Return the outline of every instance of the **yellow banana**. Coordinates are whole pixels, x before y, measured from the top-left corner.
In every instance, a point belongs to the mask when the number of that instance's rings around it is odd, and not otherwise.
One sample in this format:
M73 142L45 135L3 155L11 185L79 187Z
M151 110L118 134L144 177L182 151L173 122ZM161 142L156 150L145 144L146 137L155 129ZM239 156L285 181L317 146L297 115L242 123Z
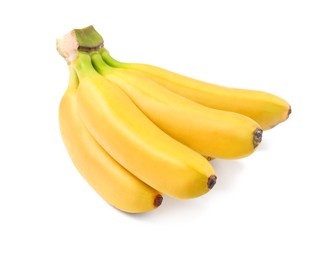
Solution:
M261 91L225 87L208 83L195 79L191 78L166 70L162 68L146 64L132 63L124 63L117 61L111 57L108 51L104 48L101 49L101 54L104 60L111 66L130 69L142 72L155 81L161 84L165 87L174 92L201 104L212 108L234 112L248 116L258 122L263 130L267 130L286 120L291 112L290 105L283 99L275 95Z
M77 58L70 64L76 71L80 81L77 93L77 102L80 115L86 126L97 141L112 157L128 170L144 182L159 191L170 196L178 198L193 198L206 193L212 188L216 181L214 170L211 165L204 157L166 134L150 120L145 116L120 87L112 82L107 80L95 71L91 63L91 57L87 54L79 51Z
M159 206L162 201L162 197L160 193L141 181L125 169L118 163L98 144L85 127L81 119L77 108L76 95L78 87L78 79L75 71L70 67L70 76L69 85L65 93L62 98L59 109L59 119L62 138L69 154L74 164L84 178L94 189L102 197L110 204L123 211L131 213L140 213L152 210Z
M237 113L213 109L199 104L177 94L167 89L150 79L140 72L119 68L113 68L104 63L101 56L98 52L93 52L91 55L93 65L97 71L107 79L119 85L132 99L137 106L157 125L168 134L174 138L195 150L203 155L217 158L234 159L244 157L252 153L261 141L262 131L257 123L248 117Z

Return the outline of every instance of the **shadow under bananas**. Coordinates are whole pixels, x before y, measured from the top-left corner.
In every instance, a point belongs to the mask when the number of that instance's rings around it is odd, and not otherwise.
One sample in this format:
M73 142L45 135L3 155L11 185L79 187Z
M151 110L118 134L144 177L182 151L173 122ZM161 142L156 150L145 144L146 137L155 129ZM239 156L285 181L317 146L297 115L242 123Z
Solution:
M243 159L237 160L230 160L214 159L210 161L216 171L217 177L217 181L215 187L212 189L219 191L230 189L230 188L236 180L236 174L239 174L243 172L244 168L244 166Z
M139 221L155 223L164 222L179 222L186 221L188 222L194 220L202 215L211 208L216 207L216 198L220 197L221 192L229 190L233 188L234 182L238 179L236 175L242 173L245 168L243 160L228 160L214 159L210 161L214 168L215 168L218 179L216 184L213 189L206 194L197 198L186 200L176 199L163 194L163 201L160 207L152 211L141 214L131 214L123 213L128 217ZM183 216L185 216L183 221Z

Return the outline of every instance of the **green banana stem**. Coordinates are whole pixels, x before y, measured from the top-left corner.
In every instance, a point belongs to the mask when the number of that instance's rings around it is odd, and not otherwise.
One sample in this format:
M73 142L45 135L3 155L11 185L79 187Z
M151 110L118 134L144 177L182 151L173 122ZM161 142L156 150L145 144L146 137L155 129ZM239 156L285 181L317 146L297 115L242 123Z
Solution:
M101 35L95 30L93 26L89 26L81 29L74 29L73 31L76 37L77 41L79 45L78 49L81 50L85 51L89 51L97 49L100 49L103 45L104 41Z
M84 52L78 51L78 55L77 57L71 64L75 69L79 78L81 79L82 78L90 77L94 74L98 74L98 73L94 68L91 62L91 57L88 53Z
M113 67L122 68L126 67L126 63L120 62L111 57L107 49L103 47L99 50L99 51L104 61L109 65Z
M91 55L92 64L95 69L98 73L102 75L106 75L110 73L112 73L113 69L112 67L105 63L101 56L99 52L92 52Z

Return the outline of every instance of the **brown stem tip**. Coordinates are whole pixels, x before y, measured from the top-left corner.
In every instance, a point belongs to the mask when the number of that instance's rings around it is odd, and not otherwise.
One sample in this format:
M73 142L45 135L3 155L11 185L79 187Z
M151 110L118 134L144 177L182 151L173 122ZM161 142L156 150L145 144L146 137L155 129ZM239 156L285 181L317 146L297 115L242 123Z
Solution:
M211 175L208 179L208 180L207 184L209 189L212 189L213 187L216 183L217 177L215 175Z
M253 136L253 145L255 149L259 144L260 144L262 140L263 130L259 128L258 128L254 131Z
M291 106L289 106L288 114L287 115L287 119L289 117L292 112Z
M159 194L155 197L154 202L155 203L153 203L155 207L158 207L162 204L163 198L161 194Z

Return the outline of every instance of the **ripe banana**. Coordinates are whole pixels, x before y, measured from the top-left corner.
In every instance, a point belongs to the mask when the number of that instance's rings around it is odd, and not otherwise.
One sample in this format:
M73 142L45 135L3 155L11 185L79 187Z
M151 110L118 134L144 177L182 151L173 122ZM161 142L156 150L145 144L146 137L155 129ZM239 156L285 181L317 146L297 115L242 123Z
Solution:
M86 127L102 147L116 160L124 167L144 182L162 193L178 198L193 198L206 193L212 188L216 181L214 170L209 162L201 155L166 134L149 119L140 110L120 87L112 82L107 80L102 76L92 67L90 54L79 51L76 58L70 64L76 71L80 82L77 92L77 103L80 115Z
M84 178L107 202L120 210L131 213L140 213L149 211L154 209L160 205L162 201L162 197L160 193L141 181L129 172L113 159L96 141L85 127L81 119L78 111L76 99L78 86L78 78L75 71L70 66L70 75L69 84L67 89L61 100L59 110L59 116L60 128L63 141L74 164Z
M261 91L225 87L208 83L195 79L191 78L166 70L162 68L146 64L132 63L126 63L120 62L112 58L109 53L105 48L101 48L101 54L105 62L110 65L116 67L130 69L142 72L155 81L174 92L201 104L212 108L239 113L247 116L258 122L263 130L267 130L286 120L289 116L291 112L291 107L285 100L275 95Z
M250 155L261 141L262 131L257 123L253 120L243 115L236 113L213 109L199 104L177 94L165 88L138 71L129 70L120 68L113 68L104 63L99 52L93 52L91 55L93 65L97 71L107 79L119 85L130 97L137 106L158 126L165 132L174 138L205 156L228 159L234 159L244 157Z

